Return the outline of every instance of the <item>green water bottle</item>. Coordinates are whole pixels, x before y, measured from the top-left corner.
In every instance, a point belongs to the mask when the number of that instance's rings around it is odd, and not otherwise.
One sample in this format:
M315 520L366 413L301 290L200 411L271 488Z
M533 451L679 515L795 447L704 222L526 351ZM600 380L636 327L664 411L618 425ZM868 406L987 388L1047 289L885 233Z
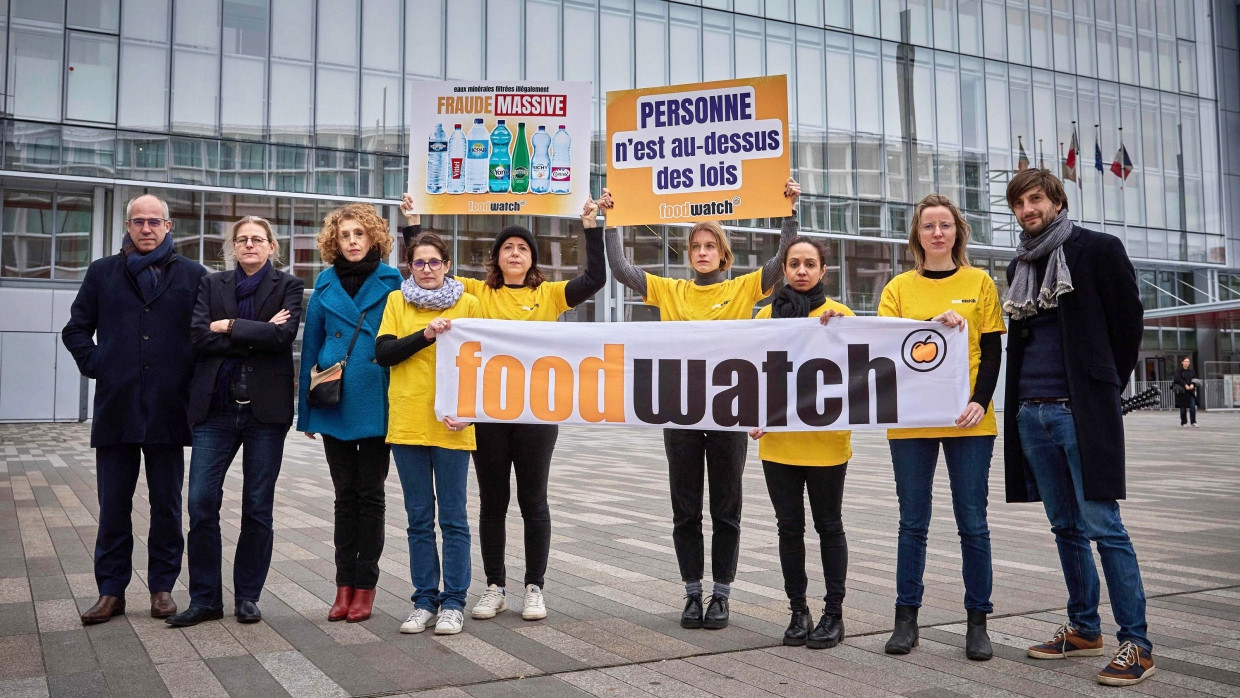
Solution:
M526 193L529 187L530 155L527 142L524 122L519 122L515 147L512 158L512 180L511 189L512 193Z

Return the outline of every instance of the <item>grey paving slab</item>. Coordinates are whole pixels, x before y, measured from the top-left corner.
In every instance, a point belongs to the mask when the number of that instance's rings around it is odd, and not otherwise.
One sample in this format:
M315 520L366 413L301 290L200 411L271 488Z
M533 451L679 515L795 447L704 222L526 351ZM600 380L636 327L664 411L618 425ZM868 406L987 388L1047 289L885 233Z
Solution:
M207 665L228 694L235 698L279 698L289 695L276 679L251 655L222 657L205 660Z
M49 695L59 698L102 698L114 695L119 697L127 694L123 692L113 692L99 670L80 673L56 675L47 677Z

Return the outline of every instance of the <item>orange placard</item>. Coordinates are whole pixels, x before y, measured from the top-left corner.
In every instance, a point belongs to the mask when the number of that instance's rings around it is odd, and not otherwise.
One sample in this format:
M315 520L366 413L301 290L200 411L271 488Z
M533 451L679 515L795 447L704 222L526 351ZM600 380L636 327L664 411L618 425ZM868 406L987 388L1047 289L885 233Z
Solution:
M607 183L615 198L615 206L608 214L608 225L629 225L787 216L790 204L783 195L783 184L790 173L787 143L787 79L785 75L609 92L607 96Z

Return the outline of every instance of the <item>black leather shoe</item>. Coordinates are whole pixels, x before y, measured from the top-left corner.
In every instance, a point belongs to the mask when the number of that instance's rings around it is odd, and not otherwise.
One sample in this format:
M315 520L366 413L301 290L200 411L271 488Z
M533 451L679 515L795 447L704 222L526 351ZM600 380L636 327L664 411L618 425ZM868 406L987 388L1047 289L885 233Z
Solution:
M686 601L680 622L681 628L692 629L699 629L703 627L703 611L701 594L700 593L689 594L685 596Z
M235 614L236 618L239 623L255 623L260 621L262 616L256 602L247 600L237 600L235 607Z
M918 646L919 634L917 623L918 607L904 606L896 606L895 627L891 636L885 645L885 653L890 654L895 654L899 655L908 654L912 648Z
M712 596L708 604L703 618L702 627L709 629L722 629L728 627L729 617L729 599L725 597Z
M966 655L968 659L978 661L987 661L993 657L993 651L986 627L986 613L978 610L967 609L967 625L965 641Z
M791 615L790 623L783 636L783 645L788 646L802 646L806 644L806 640L810 633L813 622L812 615L808 609L792 610Z
M191 627L203 622L214 620L219 620L223 618L223 609L211 609L201 606L191 605L186 610L165 619L166 623L174 627Z
M842 617L824 614L817 625L809 635L806 642L806 646L812 649L822 649L834 647L842 641L845 633Z

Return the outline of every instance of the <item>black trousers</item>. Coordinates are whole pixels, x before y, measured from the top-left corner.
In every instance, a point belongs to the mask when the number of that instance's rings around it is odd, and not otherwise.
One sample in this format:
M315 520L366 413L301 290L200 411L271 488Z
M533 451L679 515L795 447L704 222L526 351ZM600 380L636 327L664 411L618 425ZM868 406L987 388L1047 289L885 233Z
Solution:
M517 498L524 525L525 571L524 584L544 586L551 539L551 521L547 498L547 488L551 461L558 434L558 425L540 424L477 423L475 429L477 448L473 454L480 501L479 528L479 542L487 584L506 586L505 550L506 546L506 520L510 499L510 474L515 471Z
M848 560L847 543L841 516L842 496L847 463L834 466L794 466L763 460L763 468L770 498L776 514L780 561L787 595L794 608L804 608L808 582L805 564L805 518L804 497L807 489L815 528L819 536L826 590L824 614L839 616L842 611Z
M123 444L96 448L96 461L99 514L94 563L95 576L100 595L124 597L132 572L133 533L131 516L132 504L141 465L144 459L150 507L150 526L147 540L148 556L147 584L151 592L171 591L180 573L184 548L182 529L182 488L184 480L184 448L178 445Z
M664 429L665 450L669 465L669 476L673 516L673 540L683 582L701 581L704 573L704 544L702 528L703 498L703 478L708 482L712 528L712 577L715 582L730 584L734 579L738 560L742 498L742 478L745 465L748 437L744 432Z
M335 492L334 514L335 524L334 537L337 586L350 586L361 589L375 589L379 574L379 561L384 547L385 481L389 471L390 447L382 436L346 441L323 434L324 449Z

